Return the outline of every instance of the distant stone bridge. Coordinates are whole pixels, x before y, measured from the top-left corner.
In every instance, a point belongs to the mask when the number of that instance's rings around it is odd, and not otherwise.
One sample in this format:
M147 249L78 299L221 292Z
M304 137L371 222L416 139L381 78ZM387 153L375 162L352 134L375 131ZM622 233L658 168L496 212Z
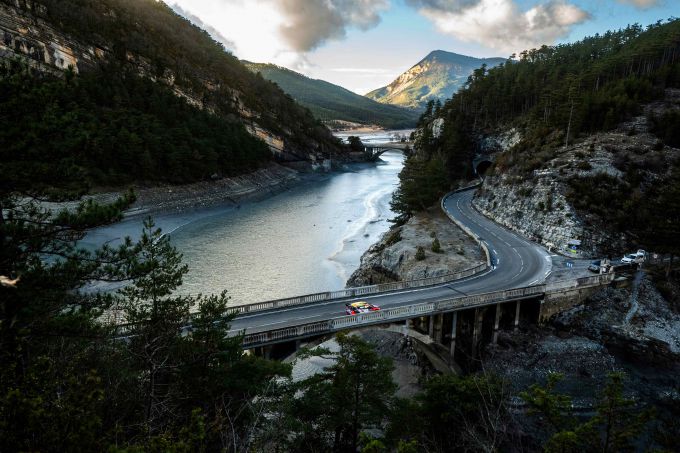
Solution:
M412 144L411 142L390 142L384 143L374 144L370 146L365 146L365 153L371 157L374 160L378 158L386 152L391 150L403 152L411 148Z

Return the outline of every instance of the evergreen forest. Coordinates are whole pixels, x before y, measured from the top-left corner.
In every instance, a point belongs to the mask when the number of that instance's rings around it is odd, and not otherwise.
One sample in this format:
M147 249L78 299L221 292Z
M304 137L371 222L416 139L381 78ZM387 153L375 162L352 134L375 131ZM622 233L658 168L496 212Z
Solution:
M520 132L522 139L507 151L499 154L488 174L511 175L519 182L532 180L534 170L540 169L561 149L593 133L613 130L622 122L642 113L643 104L664 99L667 90L680 88L680 19L671 18L645 27L635 24L622 29L595 35L574 43L545 46L515 54L505 63L490 69L482 67L474 71L463 88L443 104L430 102L420 119L414 136L416 153L408 161L400 177L400 187L393 198L393 206L402 220L436 202L445 192L474 177L473 159L479 152L490 153L498 150L485 148L485 137L514 129ZM640 172L656 164L652 162L619 166L625 174L625 183L608 183L605 175L596 180L580 179L572 181L571 200L587 214L599 209L614 226L630 230L640 243L659 250L678 253L677 228L680 210L669 194L676 193L680 163L669 161L660 166L669 170L654 187L641 186ZM658 141L654 148L678 147L678 113L671 111L660 117L648 117ZM435 122L442 126L437 137L433 132Z

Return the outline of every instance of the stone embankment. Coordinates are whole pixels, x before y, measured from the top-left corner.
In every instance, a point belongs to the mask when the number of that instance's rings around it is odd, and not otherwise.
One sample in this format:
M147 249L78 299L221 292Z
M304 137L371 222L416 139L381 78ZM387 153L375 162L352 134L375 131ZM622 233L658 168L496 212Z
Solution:
M476 243L445 216L438 207L431 210L420 213L413 217L404 225L392 228L362 256L360 265L347 282L348 287L385 283L403 280L412 280L440 276L470 268L485 262L485 256ZM442 249L439 253L432 251L432 244L436 237ZM416 259L417 247L422 247L425 253L424 259L420 260Z
M228 203L236 205L240 203L266 197L310 179L324 177L317 174L305 174L276 164L272 164L264 168L243 175L183 185L174 185L134 188L138 199L125 213L125 217L136 216L144 216L152 214L186 211ZM120 191L101 191L103 192L85 196L83 200L92 199L101 203L109 203L114 201L124 192ZM67 202L65 203L44 203L45 207L55 210L64 209L75 209L79 202Z

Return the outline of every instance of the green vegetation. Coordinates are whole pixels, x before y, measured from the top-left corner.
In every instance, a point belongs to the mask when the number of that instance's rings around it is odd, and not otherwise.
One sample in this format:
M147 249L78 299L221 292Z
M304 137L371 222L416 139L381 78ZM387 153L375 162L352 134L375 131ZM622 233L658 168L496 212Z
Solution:
M528 403L530 414L538 415L548 436L543 448L547 452L571 452L592 451L609 452L632 451L653 415L652 411L638 409L635 401L624 397L623 381L625 376L621 373L611 373L609 377L609 381L603 390L596 406L596 414L585 421L578 419L573 413L571 397L554 392L555 386L563 377L558 374L551 374L545 387L533 384L528 391L522 393L522 398Z
M474 70L483 66L492 67L506 61L502 58L476 58L439 50L432 52L386 87L379 88L368 93L366 97L382 103L422 110L430 100L438 100L443 101L450 97L464 85L469 74Z
M417 261L421 261L425 259L426 257L425 251L423 247L422 246L418 246L416 251L415 258Z
M513 183L532 182L534 170L542 169L557 156L557 150L584 134L609 130L632 115L640 114L642 103L663 98L665 88L680 88L680 20L674 19L643 28L637 25L588 38L576 43L524 51L517 61L511 61L492 69L481 68L474 71L465 87L443 105L429 102L414 134L416 153L408 159L400 177L400 185L393 198L392 208L398 215L396 222L402 222L414 213L435 204L441 195L462 180L473 177L472 161L479 144L479 137L490 131L500 131L515 127L522 131L522 140L510 150L498 156L490 172L509 174ZM680 164L669 161L663 145L679 147L677 110L648 118L659 141L650 150L616 153L614 166L624 174L620 179L603 173L570 178L566 198L582 217L602 228L625 233L638 245L648 250L677 256L680 252L680 206ZM536 202L536 210L552 211L552 197ZM443 120L441 134L435 138L432 126L436 119ZM593 170L589 163L581 160L574 168L586 172ZM584 159L595 150L592 145L587 152L578 152L575 157ZM527 185L518 192L525 197L531 196L531 186ZM660 175L649 184L648 174ZM666 277L672 272L670 263L666 268ZM603 250L613 255L620 251Z
M65 79L42 76L18 64L0 65L0 91L5 95L0 100L0 117L5 125L0 131L0 142L6 145L0 149L0 171L7 183L12 184L15 177L25 177L26 172L41 171L41 167L49 165L55 179L67 174L79 174L83 183L117 185L138 181L165 181L177 183L208 179L212 174L232 175L253 169L272 158L266 143L251 136L241 124L193 107L161 85L136 75L132 71L111 65L76 77L69 73Z
M278 451L319 451L356 452L359 445L361 429L382 425L390 411L396 389L391 374L393 368L391 360L379 356L369 344L355 336L340 334L336 337L340 350L335 353L319 347L301 354L302 359L313 355L333 359L333 364L320 373L309 377L299 382L293 382L283 388L279 398L271 406L275 413L272 428L260 442L275 445ZM373 444L372 448L380 450L380 444Z
M250 71L206 33L174 13L165 3L152 0L44 0L45 12L25 9L27 15L42 14L43 20L82 43L103 50L103 57L94 63L79 61L78 74L68 73L60 80L21 69L9 61L0 72L0 118L6 126L1 132L2 147L3 161L16 160L7 171L15 172L26 166L57 162L55 178L66 172L80 172L84 181L96 184L119 184L131 181L153 181L186 182L204 179L213 175L241 173L252 169L272 158L264 142L249 137L244 127L245 109L253 113L259 126L284 139L286 148L293 154L299 151L341 152L341 146L328 129L275 85ZM191 99L192 105L175 95L179 91ZM14 7L17 1L0 0ZM206 107L202 111L193 104Z
M172 296L187 270L178 254L169 244L169 239L148 223L138 244L128 241L118 248L105 247L90 254L73 246L86 228L110 221L120 213L120 209L95 209L95 205L84 205L78 214L51 214L24 199L19 201L3 193L0 229L0 275L19 279L15 286L0 286L0 451L183 451L218 450L243 442L257 413L251 405L252 394L265 395L272 377L290 372L285 365L241 355L240 338L225 338L223 333L229 321L226 308L227 295L204 297ZM130 284L116 294L99 295L80 291L87 282L95 280L126 282ZM114 309L131 324L122 331L102 322L102 316ZM191 335L185 335L190 306L196 308Z
M262 64L245 62L246 66L254 72L259 73L266 79L275 83L302 105L310 109L316 118L326 123L330 123L339 120L363 124L376 125L391 129L411 128L416 124L419 114L416 110L390 105L385 105L325 81L309 78L294 71L271 64Z
M652 125L652 132L656 134L662 143L675 148L680 148L680 129L678 126L680 123L680 111L676 110L663 113L659 118L653 115L649 118Z
M404 166L399 175L400 185L393 195L391 204L393 211L400 213L396 222L403 222L415 212L426 208L437 202L449 187L444 164L442 160L434 158L427 162L415 154L406 158Z
M664 88L680 86L680 20L674 19L666 23L659 22L644 29L638 25L588 38L575 43L543 47L522 52L517 60L511 60L492 69L481 68L474 71L465 87L444 104L440 112L426 112L421 121L423 125L430 124L434 118L443 118L445 122L442 136L435 140L425 140L420 146L429 152L440 149L449 154L465 158L464 163L455 158L450 164L459 166L451 169L454 176L470 175L471 149L459 149L474 142L475 134L509 125L519 127L523 132L524 140L495 165L502 170L512 170L523 162L529 162L533 159L545 160L541 154L571 142L582 133L609 130L631 115L639 113L640 103L662 98ZM535 165L522 167L523 172L531 171Z
M348 144L351 150L357 152L364 152L365 150L365 146L362 141L360 137L356 136L349 136L347 139Z
M431 247L432 252L437 253L442 253L441 244L440 246L440 241L435 237L432 242Z

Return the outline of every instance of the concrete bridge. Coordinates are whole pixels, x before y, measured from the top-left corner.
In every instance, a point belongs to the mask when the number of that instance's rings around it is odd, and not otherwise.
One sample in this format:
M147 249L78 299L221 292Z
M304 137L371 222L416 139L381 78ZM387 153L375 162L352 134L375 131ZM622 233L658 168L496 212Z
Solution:
M457 273L433 278L354 288L233 307L236 317L232 323L229 335L243 335L243 347L247 349L259 348L260 352L267 353L274 344L293 349L301 340L328 335L336 332L368 326L401 322L426 332L437 342L448 347L452 356L464 346L466 354L474 354L483 338L495 341L501 327L518 327L521 318L538 323L565 308L581 301L597 288L608 285L614 280L614 273L556 282L544 283L552 268L552 258L547 251L479 214L471 205L474 187L448 194L440 205L450 219L476 240L486 256L486 263ZM381 307L380 311L352 316L344 315L345 302L365 300Z
M385 143L379 143L373 144L369 146L365 146L365 153L370 156L374 160L378 159L381 155L388 151L394 150L402 152L408 149L412 146L412 142L389 142Z

